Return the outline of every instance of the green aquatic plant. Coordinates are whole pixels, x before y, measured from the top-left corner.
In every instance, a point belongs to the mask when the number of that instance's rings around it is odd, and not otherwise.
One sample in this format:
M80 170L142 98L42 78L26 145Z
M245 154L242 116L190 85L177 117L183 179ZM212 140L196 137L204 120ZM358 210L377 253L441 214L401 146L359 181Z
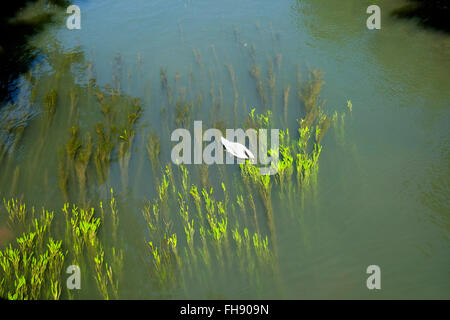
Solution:
M237 86L236 85L236 78L233 66L230 64L225 64L226 68L227 68L229 73L232 86L233 90L236 90Z
M61 241L55 241L50 237L47 244L47 248L37 248L36 232L23 233L25 234L15 240L20 248L14 248L11 244L0 252L0 273L2 280L0 283L0 293L2 297L14 300L58 299L61 291L61 287L58 280L61 276L62 269L66 255L62 250Z
M111 217L112 223L112 237L115 242L117 242L117 235L119 224L119 219L116 201L116 199L115 199L113 190L111 187L110 194L111 197L110 202Z
M148 141L146 145L147 150L151 164L152 170L154 175L157 175L160 171L160 167L161 167L159 158L161 151L161 141L160 136L156 135L155 131L153 129L151 133L148 137Z
M186 241L191 257L194 261L194 264L196 264L196 256L194 244L194 237L195 233L194 224L194 220L189 218L189 208L182 197L180 193L179 196L180 215L182 219L186 236Z
M206 209L206 220L209 225L209 234L214 242L215 246L215 250L217 261L219 261L222 267L224 267L223 262L223 250L221 244L225 237L226 239L227 221L227 217L223 215L223 212L216 211L217 204L212 196L213 190L211 187L209 194L204 188L202 191L204 202Z
M280 158L278 162L277 175L278 180L280 187L280 195L282 198L290 193L291 189L291 185L292 177L294 170L293 163L294 165L294 160L291 149L289 145L289 137L285 138L290 134L287 128L286 132L281 131L280 136L283 138L280 140L288 140L286 145L280 144Z
M75 169L77 176L79 184L81 198L81 202L84 203L86 196L86 177L87 179L86 171L92 155L92 151L93 147L92 138L89 132L87 132L85 138L84 142L82 146L77 154L75 161Z
M105 252L100 247L97 254L94 259L96 276L95 277L96 283L99 290L102 296L105 300L109 300L112 296L115 299L119 299L119 282L115 278L115 274L112 267L106 262L104 262L104 256Z
M58 149L58 184L63 195L65 201L67 202L69 199L68 186L69 174L67 166L66 155L66 154L63 148Z
M349 100L347 100L347 107L349 110L351 114L352 111L352 102Z
M44 242L44 237L50 229L54 217L54 213L49 211L44 208L42 208L42 213L39 218L34 218L32 225L34 227L36 238L36 247L41 250L42 250ZM32 210L34 213L34 208Z
M111 154L114 148L117 138L116 128L112 127L108 130L105 130L105 126L101 123L97 123L95 126L95 130L97 137L96 149L94 155L94 159L95 165L97 172L97 177L100 184L104 183L108 180L109 174L109 170L111 159Z
M172 187L172 194L175 195L176 195L176 186L171 163L168 163L165 168L165 172L167 176L168 180L170 183Z
M163 90L167 90L168 86L167 75L167 69L161 67L160 69L160 73L161 89Z
M119 164L121 172L123 186L125 187L127 186L128 170L129 161L131 156L131 151L130 151L133 140L134 140L135 132L132 128L131 130L124 129L121 135L120 134L119 151L118 156L119 160Z
M318 164L318 160L322 149L322 145L315 144L313 150L312 155L305 153L301 153L297 154L296 162L297 174L297 185L309 185L311 175L317 173Z
M133 99L129 107L126 112L127 120L124 126L122 133L119 137L120 138L118 154L119 164L121 172L122 182L123 186L126 188L128 184L128 173L129 163L131 156L131 151L135 135L135 131L133 127L141 116L142 112L142 108L140 104L140 99Z
M141 140L141 128L135 128L141 116L140 102L121 92L121 62L117 61L112 85L101 89L94 81L90 82L89 96L82 86L72 85L63 90L52 85L59 103L63 97L67 97L67 111L69 127L74 125L58 161L59 183L66 203L80 186L80 208L67 205L64 217L55 216L55 226L52 230L39 218L26 227L27 234L17 246L20 255L31 250L44 251L51 232L54 239L62 238L61 249L67 250L66 261L81 265L84 276L93 276L92 287L102 297L113 298L118 296L121 271L126 264L118 232L119 214L127 213L108 191L117 181L111 174L128 172L130 158L138 154L143 164L146 151L151 163L156 187L154 199L141 211L148 227L145 242L149 250L150 281L155 281L165 296L177 297L191 290L193 283L216 290L229 278L217 276L216 270L236 274L236 281L246 281L245 285L258 288L276 267L277 247L275 224L276 212L286 210L296 214L297 199L303 203L309 199L303 195L303 187L314 184L324 137L329 125L345 119L340 114L330 119L322 110L323 103L319 95L322 85L318 75L310 71L307 81L299 81L298 111L289 105L291 83L283 82L282 115L273 119L270 110L258 115L253 108L247 119L239 120L240 112L249 112L245 101L250 98L236 89L241 86L231 64L220 64L208 69L209 74L199 70L203 64L199 51L194 49L195 62L200 68L190 68L187 75L175 72L174 77L168 76L167 69L160 69L161 92L146 98L144 106L152 105L149 113L161 117L162 137L168 135L173 125L188 127L193 118L208 120L211 127L226 128L226 123L231 120L229 109L233 109L236 127L243 121L247 128L266 129L277 126L282 119L288 127L290 114L299 113L298 127L281 131L278 171L274 176L262 176L256 166L246 163L240 174L225 166L214 167L205 164L189 172L183 165L176 169L161 163L166 147L160 137L153 131ZM267 69L261 70L256 64L256 50L239 39L240 51L248 50L253 66L250 70L251 80L255 80L258 98L265 109L270 103L273 112L278 99L276 81L289 78L281 73L282 54L277 52L268 62ZM29 284L26 276L17 278L13 275L11 279L0 277L0 294L14 298L24 298ZM50 298L84 297L84 293L61 292L62 277L54 277L44 281ZM97 195L103 199L98 210L89 207L90 197ZM12 170L19 167L11 161L8 172L5 185L11 185ZM210 112L200 112L204 98L212 103ZM66 218L66 232L60 235L60 219ZM17 180L17 187L21 185L25 171L20 170ZM271 198L279 195L284 199L279 207ZM226 72L229 76L228 83L222 84L218 81ZM24 265L30 268L30 254L26 253ZM45 93L38 93L36 101L42 104ZM133 69L129 68L122 72L131 79ZM100 107L86 112L83 108L96 104ZM219 62L212 44L212 59ZM162 111L160 116L154 106L159 104ZM66 75L60 72L59 79L66 81ZM141 145L134 149L135 137ZM237 110L242 99L244 110ZM8 291L3 289L4 282L8 282ZM97 176L90 174L92 169L97 170ZM222 111L228 117L220 119ZM143 177L138 169L137 178ZM82 184L89 194L82 191ZM113 163L118 160L118 169ZM270 156L277 156L269 150ZM135 182L139 187L142 181Z
M300 86L299 96L305 110L305 117L306 125L311 126L311 125L318 113L319 99L321 89L324 84L323 77L323 72L317 69L309 70L307 81Z
M105 300L109 300L110 297L108 287L108 278L105 274L104 267L104 253L105 252L101 251L94 257L96 275L95 278L97 285L98 288L102 296ZM106 264L106 269L108 272L108 267Z
M269 110L265 110L267 111L263 114L255 114L255 109L254 107L248 115L245 121L245 128L250 128L258 130L258 129L263 128L267 129L271 126L272 112Z
M335 111L331 119L331 121L333 124L334 130L336 137L336 138L340 144L344 144L345 140L345 113L343 113L339 115L337 111Z
M263 83L261 77L261 69L257 66L253 66L251 67L250 68L250 73L253 78L255 81L258 94L263 107L267 107L267 96L265 90L264 92Z
M13 173L12 180L10 188L10 194L16 194L16 191L19 180L20 174L20 166L18 165L16 166L15 167Z
M270 175L262 175L257 167L253 165L247 161L240 165L242 178L243 177L245 181L250 181L254 187L259 193L264 205L266 212L268 220L268 225L271 236L271 239L274 244L275 255L277 254L276 243L276 238L275 225L272 206L271 193L272 188L271 177Z
M112 89L107 86L106 89L106 94L98 88L95 94L96 94L99 105L100 110L108 125L113 125L118 109L117 107L120 101L121 97L119 91Z
M315 139L316 143L320 144L325 134L328 130L331 124L332 120L326 114L322 113L321 113L318 119L318 125L317 123L316 128L315 133L316 131Z
M200 226L203 226L204 224L204 220L202 212L201 198L196 185L192 185L190 191L190 193L194 201L195 206L197 211L197 217L199 221Z
M81 141L79 137L79 127L78 126L74 126L69 129L70 134L70 138L66 144L66 152L70 163L73 163L78 152L82 145Z
M68 121L69 125L72 121L73 115L75 111L75 109L78 103L79 99L78 93L77 92L76 87L74 87L70 89L70 109Z
M47 116L48 122L51 123L53 119L54 115L56 111L56 107L57 93L55 89L52 89L46 94L45 99L45 109Z
M79 208L74 205L70 208L69 204L65 204L62 210L66 219L66 242L71 244L73 260L76 265L84 265L85 257L88 263L85 268L93 267L94 275L99 292L103 298L108 299L112 297L118 299L118 282L115 277L120 276L123 265L123 251L114 247L112 249L112 265L104 261L104 250L99 236L99 232L102 220L106 218L103 212L102 217L96 217L94 208L85 209ZM111 198L110 202L112 234L113 239L116 243L116 236L119 222L117 212L115 199L113 195L113 190L111 190ZM104 206L100 203L101 212Z
M181 179L181 183L183 195L186 198L188 198L189 190L190 192L189 187L190 182L189 179L189 173L187 169L183 165L179 165Z
M284 88L283 97L283 103L284 117L284 121L287 125L288 119L288 102L290 89L290 85L288 85Z
M179 100L176 104L176 109L175 124L179 127L189 128L189 125L191 121L191 117L193 108L193 104L191 103L184 103L184 104L180 101Z
M276 81L275 76L273 70L273 65L272 60L268 59L268 81L271 99L271 106L273 110L275 108L276 94Z

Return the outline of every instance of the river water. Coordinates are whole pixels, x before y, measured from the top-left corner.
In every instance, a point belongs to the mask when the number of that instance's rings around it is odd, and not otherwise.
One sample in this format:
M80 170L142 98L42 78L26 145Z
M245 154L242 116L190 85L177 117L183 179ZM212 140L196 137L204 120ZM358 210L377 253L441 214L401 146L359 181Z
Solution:
M0 195L5 198L16 197L38 208L42 206L60 213L64 201L95 206L99 201L108 202L109 188L114 189L120 217L119 239L124 251L124 266L119 285L119 298L188 298L383 299L450 298L448 282L449 262L450 200L449 196L450 40L448 35L422 28L412 21L398 20L388 14L404 1L377 1L382 13L381 30L368 30L366 9L372 1L349 0L345 1L269 1L139 0L125 1L74 1L81 9L81 30L67 30L64 12L57 22L29 41L45 54L32 70L33 79L39 78L39 89L33 102L30 82L26 75L21 78L13 112L5 105L0 112L5 123L6 110L17 118L11 127L26 125L19 142L10 148L0 167ZM297 69L299 65L302 80L307 78L308 70L322 69L324 83L321 93L326 113L346 114L344 122L330 128L323 139L317 179L311 191L301 194L295 191L286 201L275 186L271 189L276 238L275 272L266 274L264 269L253 282L237 265L214 269L208 274L202 266L185 272L190 276L169 288L155 284L151 270L153 262L147 243L151 239L141 212L146 200L157 198L157 178L151 167L146 146L148 136L152 131L161 138L161 165L170 164L170 132L178 126L192 128L194 120L203 120L205 128L222 125L228 128L238 128L252 108L261 114L264 110L248 68L259 64L265 77L270 61L274 65L276 92L271 109L276 129L290 128L291 136L296 138L297 98ZM94 93L87 93L90 80L100 88L119 87L123 96L142 99L142 114L134 126L135 133L127 173L123 174L117 148L113 153L109 178L98 182L94 162L88 165L86 190L80 192L74 179L66 199L58 183L58 151L69 139L69 128L77 122L82 136L102 120ZM223 200L221 182L225 183L232 199L245 192L240 183L239 168L231 165L216 165L209 169L207 185ZM165 68L169 84L175 95L185 93L187 100L196 101L202 94L202 106L181 125L174 125L176 115L161 89L161 68ZM93 273L85 272L82 280L86 285L76 297L86 298L98 297ZM45 95L53 88L57 93L56 113L49 126L44 109ZM381 271L381 290L369 290L366 285L369 265L378 265ZM254 194L262 235L271 233L259 194ZM289 83L291 87L286 123L283 120L283 90ZM197 165L186 166L192 174L189 181L200 186L201 173ZM233 65L239 107L234 108L234 92L227 65ZM79 93L76 111L70 108L70 91L73 87ZM68 53L84 62L65 68ZM186 238L180 220L174 222L179 238ZM169 210L178 215L177 196L173 196ZM187 247L181 244L180 255L189 255ZM12 143L13 137L4 135L5 146ZM251 215L250 204L246 201L247 215ZM177 166L172 163L172 168L179 178ZM246 220L238 216L242 229ZM195 212L193 201L188 210ZM64 289L61 297L69 297Z

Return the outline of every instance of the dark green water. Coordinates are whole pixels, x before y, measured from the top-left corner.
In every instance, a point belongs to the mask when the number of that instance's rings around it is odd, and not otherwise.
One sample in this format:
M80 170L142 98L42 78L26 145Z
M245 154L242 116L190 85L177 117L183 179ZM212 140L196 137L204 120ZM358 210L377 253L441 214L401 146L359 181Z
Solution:
M16 197L38 208L44 206L60 216L64 201L92 206L109 201L109 189L114 188L120 218L119 245L109 238L108 229L100 230L104 247L116 245L124 249L124 268L119 284L119 298L283 298L288 299L321 298L350 298L375 299L449 298L449 146L450 39L448 35L422 29L414 23L392 18L389 13L404 1L376 1L382 11L382 29L369 31L366 27L368 1L214 1L80 1L82 30L67 30L63 13L59 23L32 39L32 43L48 55L32 71L31 83L39 78L35 94L26 75L22 76L13 112L7 105L0 109L1 137L9 149L0 165L0 195L5 198ZM141 211L147 201L157 197L157 186L162 177L153 172L146 147L147 138L152 130L161 138L161 166L170 163L170 132L176 128L175 113L161 88L160 69L166 67L168 81L176 98L185 92L186 100L196 102L202 94L202 106L182 125L192 128L194 120L203 120L207 129L220 121L227 128L243 127L244 118L254 106L259 114L265 111L248 68L257 64L267 79L268 60L274 65L276 84L274 103L270 108L273 114L273 127L290 130L292 138L296 138L296 118L300 117L297 94L297 65L303 81L307 79L308 69L322 69L324 82L321 96L326 102L324 109L331 117L337 111L345 123L330 128L323 139L316 182L304 192L294 191L287 199L275 184L271 189L277 252L272 272L256 265L254 280L239 268L239 263L222 266L213 264L211 270L186 264L182 268L187 276L166 287L155 284L151 254L146 243L151 239ZM78 122L82 138L89 131L95 134L94 125L103 119L94 90L89 88L92 78L105 94L107 85L120 88L124 103L119 105L118 120L126 119L125 108L134 97L142 100L142 115L133 127L135 131L128 168L124 177L118 148L113 150L109 178L100 183L94 163L90 161L86 172L87 186L84 192L78 190L78 180L70 181L67 200L58 184L58 151L69 139L68 128ZM236 209L236 195L246 195L237 166L217 165L209 167L207 185L213 188L218 201L226 201L220 185L224 182ZM94 275L87 271L82 274L83 287L74 298L98 298ZM370 264L381 267L381 290L368 290L366 269ZM254 193L261 235L270 235L270 226L262 200ZM57 92L56 111L50 126L45 111L45 97L52 88ZM246 202L248 218L235 210L241 229L247 225L254 231L250 204ZM239 107L234 108L234 91L226 64L234 66ZM189 165L190 182L201 186L200 166ZM287 125L283 120L283 89L290 85ZM178 216L177 195L170 198L169 212ZM175 218L173 228L180 238L185 238L182 223ZM17 144L10 147L18 128L25 123L23 134ZM78 100L75 109L70 108L70 90L77 93ZM173 164L177 188L181 188L179 169ZM180 256L191 255L180 239ZM6 226L6 213L1 207L0 226ZM189 213L195 215L195 203L189 202ZM63 279L62 298L69 298ZM201 54L201 64L195 57L193 49ZM236 256L238 252L231 248L228 256ZM352 112L348 111L347 100L352 102ZM195 238L197 248L201 246L199 238ZM78 59L69 58L76 52Z

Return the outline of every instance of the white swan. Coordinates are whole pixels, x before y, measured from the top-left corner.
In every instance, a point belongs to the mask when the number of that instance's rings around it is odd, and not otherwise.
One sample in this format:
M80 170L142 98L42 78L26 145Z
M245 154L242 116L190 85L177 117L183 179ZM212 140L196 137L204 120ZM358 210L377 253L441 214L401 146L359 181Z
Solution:
M221 138L221 142L227 152L238 158L243 159L254 159L254 156L252 152L242 144L236 142L232 142L222 137Z

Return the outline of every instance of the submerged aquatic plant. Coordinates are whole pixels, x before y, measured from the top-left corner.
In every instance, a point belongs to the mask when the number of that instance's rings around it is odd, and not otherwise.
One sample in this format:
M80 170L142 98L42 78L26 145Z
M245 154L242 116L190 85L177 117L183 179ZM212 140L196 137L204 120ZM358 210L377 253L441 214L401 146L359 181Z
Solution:
M263 83L261 77L261 69L257 66L254 66L250 67L250 73L254 80L255 80L256 84L257 91L261 102L264 107L268 106L267 105L267 96L265 90L264 92Z
M62 251L61 241L55 241L50 235L48 238L53 217L53 213L43 209L42 214L39 218L35 218L32 223L27 225L29 230L25 232L16 239L16 247L11 243L4 249L0 251L0 292L1 297L16 300L41 299L58 299L61 292L60 279L66 253ZM13 199L6 201L7 207L14 211L20 210L22 213L14 217L20 216L22 225L24 226L26 213L25 205L19 205ZM45 237L48 237L46 248L44 245Z
M180 101L179 100L176 104L176 109L175 124L179 127L189 128L189 125L191 121L191 116L193 108L193 104L191 103L184 103L184 104Z
M288 102L290 89L290 85L287 85L284 90L283 95L283 103L284 117L284 121L287 125L288 117Z
M160 170L160 162L159 158L161 151L161 143L160 136L156 135L155 131L153 129L150 135L149 135L147 144L146 146L150 161L151 161L151 165L154 176L158 174Z
M86 171L91 158L92 152L93 147L92 138L89 132L86 135L85 140L82 147L77 154L75 161L75 168L80 188L81 202L84 203L86 196Z
M156 195L142 210L148 229L145 242L147 248L151 278L169 296L177 296L191 289L192 283L214 289L220 288L222 279L214 271L218 269L227 274L234 271L237 281L245 281L258 289L268 273L276 271L277 247L275 212L281 208L291 210L291 215L304 213L296 201L306 201L303 191L314 185L324 136L330 124L343 127L344 117L337 114L331 118L323 112L320 94L323 84L321 72L312 69L304 82L298 72L298 102L295 110L293 100L289 103L291 83L283 83L283 95L277 107L277 79L288 79L281 72L282 54L278 53L269 59L263 72L256 62L256 51L253 43L248 49L237 29L235 35L241 51L248 50L252 64L250 75L254 81L262 108L273 110L258 114L255 107L241 122L239 108L239 98L247 109L245 92L237 92L240 85L232 64L219 64L205 72L199 50L193 49L194 61L187 76L178 72L169 77L166 67L160 69L161 91L146 97L145 105L152 103L149 116L160 111L152 106L161 106L161 137L152 130L149 135L141 140L142 148L132 148L135 138L140 139L141 133L137 127L143 107L138 99L134 99L121 91L121 57L116 58L112 85L101 89L94 80L89 82L89 90L74 84L64 91L56 86L49 86L53 91L38 95L37 102L46 104L51 115L63 97L67 97L69 136L59 154L58 168L59 184L66 202L79 190L79 206L65 204L63 209L66 226L66 234L50 233L60 229L57 213L55 226L52 231L48 222L53 220L51 212L27 225L31 211L27 214L10 204L15 227L26 230L19 243L11 248L19 253L10 253L9 268L31 268L30 254L21 254L32 250L36 259L48 251L48 257L55 256L53 265L48 261L45 270L56 270L61 260L59 252L64 253L66 262L80 264L85 275L94 275L93 288L103 298L117 298L124 260L119 231L119 211L125 214L112 193L109 199L108 191L116 179L109 179L110 171L115 172L112 163L117 159L121 175L123 189L126 189L130 160L134 150L145 150L141 155L141 166L147 151L152 166ZM244 162L239 173L228 167L201 165L190 172L183 165L177 170L170 164L162 163L166 149L162 139L173 125L188 128L193 118L203 118L216 128L224 129L230 118L223 118L221 112L227 112L233 108L235 127L243 123L246 128L267 129L278 126L283 120L287 127L281 132L279 156L269 149L269 156L278 157L278 172L273 176L260 175L259 168ZM13 298L36 297L35 293L30 294L28 273L17 277L13 276L0 277L0 294ZM70 298L84 296L60 290L62 279L58 277L44 277L41 287L48 291L43 296L57 299L66 294ZM20 186L25 171L11 162L11 169L16 168L15 174L8 174L9 179L16 177L16 185ZM98 193L102 199L108 199L99 209L90 207L90 196ZM98 108L85 113L82 109L93 97ZM298 128L286 128L292 123L288 116L298 113ZM229 76L228 84L218 82L225 70ZM10 146L0 143L0 160ZM210 111L201 113L204 101L212 104ZM271 119L276 107L283 108L281 116ZM273 196L282 198L282 206L272 202ZM212 58L218 61L214 46L211 46ZM352 106L349 99L346 107L350 113ZM44 292L36 285L35 292ZM97 174L90 175L91 169L96 170ZM196 271L203 273L200 280ZM60 72L59 80L66 75ZM36 263L36 273L41 271ZM132 74L127 70L130 80Z
M45 110L47 114L47 117L49 124L52 122L54 115L56 111L56 104L57 94L56 90L52 89L46 94L45 99Z
M119 150L118 154L120 170L121 170L122 182L123 185L126 189L128 182L128 171L129 163L131 155L131 150L133 142L135 135L135 131L133 127L142 114L142 108L140 104L140 99L133 99L127 111L127 120L125 124L121 136L120 134Z

